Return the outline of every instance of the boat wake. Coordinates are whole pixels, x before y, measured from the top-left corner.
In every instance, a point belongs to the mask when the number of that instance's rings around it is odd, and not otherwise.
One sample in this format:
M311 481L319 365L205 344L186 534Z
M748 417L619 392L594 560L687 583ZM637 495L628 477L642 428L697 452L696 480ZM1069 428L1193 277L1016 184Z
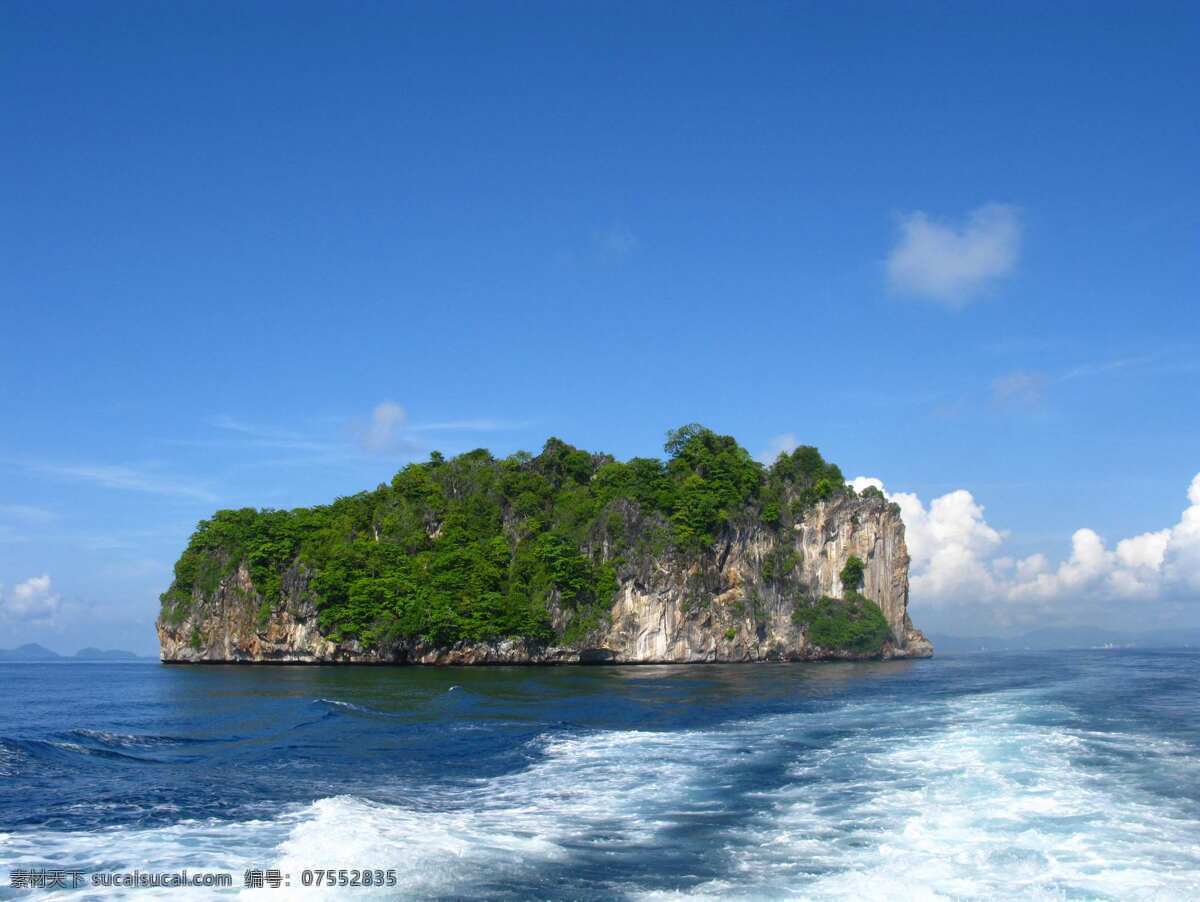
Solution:
M84 832L32 831L0 836L0 857L9 867L72 866L86 870L229 870L238 885L246 868L278 868L292 877L292 895L341 892L299 886L303 869L396 869L399 887L359 889L355 893L437 898L470 895L862 899L885 888L892 898L1184 898L1200 896L1200 823L1194 803L1154 792L1152 779L1196 780L1200 772L1187 750L1147 735L1075 729L1054 705L1025 690L899 708L886 702L842 705L823 713L773 715L705 730L557 732L530 742L527 768L485 779L387 785L387 802L355 795L336 795L235 821L212 818L144 828L115 827ZM1139 762L1135 771L1105 766L1114 760Z

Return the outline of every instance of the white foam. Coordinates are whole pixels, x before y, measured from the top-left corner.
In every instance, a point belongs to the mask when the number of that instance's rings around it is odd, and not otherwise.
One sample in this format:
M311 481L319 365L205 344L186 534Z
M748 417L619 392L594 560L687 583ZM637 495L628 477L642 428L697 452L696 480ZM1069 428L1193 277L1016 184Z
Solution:
M998 696L950 705L947 727L932 736L917 736L882 750L854 735L793 770L798 782L777 798L769 813L730 837L733 876L696 888L702 894L756 898L795 895L817 899L886 897L898 899L1056 899L1066 897L1130 899L1184 899L1200 897L1200 823L1194 810L1153 797L1118 776L1087 772L1071 760L1085 749L1085 736L1060 727L1028 725L1021 717L1021 703ZM1144 751L1150 747L1143 737L1106 733L1105 742Z
M723 810L738 769L779 751L814 724L840 730L840 737L791 762L787 783L750 792L747 820L704 837L706 858L721 877L697 885L696 878L680 877L676 893L652 891L614 868L612 885L592 888L594 894L669 897L962 899L1087 897L1167 899L1200 897L1200 825L1195 806L1151 795L1126 776L1080 764L1087 755L1137 753L1192 776L1196 765L1180 744L1127 733L1086 732L1034 722L1022 696L1000 694L902 712L885 701L840 706L827 713L772 716L713 730L665 733L631 731L547 738L530 749L532 763L521 771L467 783L387 787L389 796L408 793L408 804L386 804L346 795L326 798L247 821L194 820L148 829L112 828L83 833L36 831L0 836L0 859L6 866L73 865L89 870L224 870L233 873L237 893L246 867L277 868L292 875L290 895L344 896L346 889L305 889L298 885L301 869L397 869L398 888L354 889L355 898L481 895L496 887L542 887L537 895L573 894L571 890L540 883L548 872L567 870L589 853L602 852L616 863L660 855L680 839L672 831L694 815ZM885 719L909 716L940 725L935 730L873 729ZM188 898L179 891L138 890L138 898ZM1039 701L1041 720L1065 722Z
M0 744L0 777L5 777L12 776L15 772L17 763L19 756L16 750L11 748L4 744Z
M270 867L263 860L272 853L272 847L282 840L299 813L289 811L279 818L234 822L214 820L186 820L160 828L106 828L83 832L53 831L32 831L0 835L0 861L5 862L2 877L6 886L13 868L78 868L88 875L97 872L132 872L222 871L232 873L237 887L247 866ZM140 898L206 898L213 891L188 888L146 888L126 891ZM78 898L76 891L38 892L39 899Z
M545 864L569 860L572 848L594 842L598 834L613 848L651 844L665 823L664 811L680 803L707 781L706 761L732 741L718 734L620 732L549 740L542 745L543 757L525 771L464 786L453 794L442 790L419 807L381 805L349 797L320 800L280 847L283 870L317 866L337 868L394 867L400 871L400 890L407 895L454 894L482 882L536 881ZM329 890L331 897L345 890Z
M355 896L452 894L485 880L536 880L539 867L568 857L572 845L591 843L599 832L611 846L650 844L665 822L661 813L704 783L707 759L718 754L732 739L717 734L628 732L547 739L535 764L517 773L450 788L424 789L412 806L382 804L349 796L328 797L268 820L234 823L222 821L185 821L168 827L140 830L108 829L85 833L38 831L0 837L0 860L11 866L77 866L87 870L224 870L233 873L238 887L246 867L275 867L292 875L292 894L341 896L347 889L298 887L302 869L397 869L399 885L397 889L355 888ZM139 898L154 898L155 889L138 890Z

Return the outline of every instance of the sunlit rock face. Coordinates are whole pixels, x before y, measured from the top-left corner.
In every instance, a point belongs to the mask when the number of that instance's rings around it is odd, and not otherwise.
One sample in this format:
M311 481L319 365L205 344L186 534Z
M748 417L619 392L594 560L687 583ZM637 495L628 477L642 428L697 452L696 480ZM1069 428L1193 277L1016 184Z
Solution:
M909 559L899 509L882 498L846 495L816 504L787 536L758 524L732 525L719 538L712 554L686 563L667 553L622 568L609 619L576 643L559 645L510 640L435 646L412 640L364 648L357 640L335 641L320 630L317 603L307 571L297 563L283 575L281 602L268 610L244 566L223 578L214 592L193 591L190 613L179 622L158 621L162 660L174 662L503 664L508 663L664 663L919 657L931 656L933 647L907 616ZM880 651L868 654L813 646L792 616L797 604L822 595L840 597L846 594L838 576L852 554L865 562L862 595L878 604L891 632ZM551 617L559 627L565 619L552 598ZM780 559L790 568L780 573Z
M798 563L794 573L766 578L764 564L781 547L778 538L762 528L731 531L720 548L722 565L704 575L707 591L694 592L698 567L690 571L656 567L642 579L624 580L613 609L612 624L598 645L619 662L742 661L862 656L812 647L791 617L798 599L826 595L837 597L845 594L838 575L852 554L866 564L862 594L878 604L892 632L881 653L885 657L929 656L933 647L913 626L907 614L909 560L904 541L904 528L897 510L880 498L846 498L818 504L795 530L791 541Z

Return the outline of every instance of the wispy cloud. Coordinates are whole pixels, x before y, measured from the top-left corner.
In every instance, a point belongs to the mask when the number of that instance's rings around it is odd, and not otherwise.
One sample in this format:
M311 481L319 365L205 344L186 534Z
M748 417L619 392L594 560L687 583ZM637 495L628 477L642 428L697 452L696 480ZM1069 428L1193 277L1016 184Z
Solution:
M55 513L36 506L17 504L1 504L0 509L0 544L6 544L29 541L32 534L42 538L45 532L44 528L57 521L58 517Z
M756 455L756 459L761 463L768 466L774 463L781 454L790 453L798 447L799 443L795 433L785 433L773 437L768 440L767 447Z
M70 534L50 537L51 540L73 544L90 551L142 551L151 546L173 546L180 541L185 539L194 526L193 522L176 526L153 529L126 530L107 532L90 532Z
M1149 354L1138 356L1128 357L1095 363L1084 364L1067 371L1059 376L1055 381L1062 382L1080 378L1106 374L1112 372L1142 366L1153 362L1159 359L1161 355L1157 354Z
M1034 408L1041 405L1046 378L1039 373L1020 371L997 377L992 384L992 399L994 404L1001 407L1011 407Z
M0 508L0 519L7 519L28 524L41 525L51 523L57 520L57 515L51 511L36 506L16 504L2 504Z
M255 437L261 437L279 435L278 431L265 429L259 426L246 423L226 414L221 414L211 418L210 423L216 428Z
M413 424L407 428L412 432L428 432L451 431L478 432L493 432L514 430L524 428L530 424L526 421L487 419L465 419L418 424Z
M420 448L407 434L407 411L395 401L382 401L374 407L365 426L358 431L362 448L371 453L378 454L416 451Z
M893 291L934 301L950 308L962 307L981 291L1015 269L1020 250L1021 228L1018 212L1012 205L987 204L971 212L962 224L933 221L925 212L917 211L903 216L900 222L900 240L887 258L887 278Z
M610 261L622 261L630 257L638 250L640 243L636 235L626 226L620 223L614 223L605 229L598 231L594 236L594 243L601 258Z
M210 502L216 501L217 497L207 486L189 479L163 473L155 468L86 463L70 464L24 461L16 461L15 463L27 470L53 477L92 484L103 488L185 498Z
M1018 368L996 375L983 386L978 383L962 387L956 392L930 398L925 408L930 415L939 419L954 419L978 413L989 408L1033 412L1049 408L1056 395L1057 387L1080 380L1107 378L1114 379L1151 369L1156 372L1165 371L1161 363L1172 355L1165 352L1155 352L1150 354L1132 355L1080 363L1059 370ZM1064 352L1059 351L1052 355L1042 354L1036 356L1062 359Z
M1160 359L1160 354L1147 354L1082 364L1057 373L1045 373L1037 371L1018 370L996 377L991 386L993 404L1000 407L1020 407L1032 409L1040 406L1053 386L1078 380L1106 376L1143 367Z
M227 437L180 441L175 443L201 447L254 448L296 452L283 462L330 463L362 460L363 456L394 455L418 455L428 451L429 447L420 435L438 433L497 432L521 429L528 425L527 421L481 417L418 422L411 422L407 409L396 401L388 399L377 403L367 416L335 418L324 423L326 429L338 433L330 439L297 431L256 424L224 414L210 419L209 423Z
M238 444L256 447L289 450L322 452L334 450L341 446L333 442L316 440L296 432L246 423L226 415L221 415L210 420L211 424L220 430L234 434L239 437Z
M403 460L421 458L441 442L435 436L445 433L445 441L453 434L501 432L522 429L528 425L528 421L478 417L412 422L405 407L394 400L384 399L364 414L323 417L306 421L304 430L254 422L225 413L206 419L211 431L198 437L166 439L167 444L183 447L228 451L234 458L229 465L236 468L275 467L321 467L374 465L373 459L382 457Z

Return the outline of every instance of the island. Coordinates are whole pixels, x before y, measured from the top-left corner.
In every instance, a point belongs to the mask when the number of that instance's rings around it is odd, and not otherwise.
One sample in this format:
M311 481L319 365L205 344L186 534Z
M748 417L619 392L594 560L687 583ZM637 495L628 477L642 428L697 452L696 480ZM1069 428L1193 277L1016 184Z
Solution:
M226 509L199 524L174 568L174 580L162 596L157 628L163 663L523 664L736 662L929 657L933 646L908 618L908 556L899 508L873 487L857 493L815 447L801 446L764 467L731 437L693 423L668 433L664 457L622 461L550 438L537 456L522 451L501 459L482 449L447 458L437 452L400 470L388 484L320 506L290 510Z

